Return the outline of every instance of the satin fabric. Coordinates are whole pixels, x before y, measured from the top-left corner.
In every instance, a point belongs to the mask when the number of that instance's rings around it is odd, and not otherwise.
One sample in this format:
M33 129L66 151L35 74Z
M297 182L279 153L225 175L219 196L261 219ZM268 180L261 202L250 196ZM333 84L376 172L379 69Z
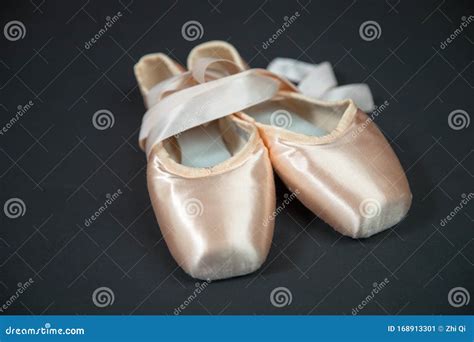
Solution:
M147 111L143 119L139 138L141 147L145 144L148 155L154 145L170 137L197 126L228 115L271 98L277 93L279 86L277 81L260 75L253 70L249 70L233 76L219 79L208 83L196 85L167 96Z
M266 258L272 241L274 222L268 219L275 210L275 194L273 172L267 151L255 128L249 125L253 132L246 146L229 160L213 168L205 169L193 169L177 163L170 159L161 143L155 146L151 154L147 169L148 190L162 234L173 257L186 273L195 278L206 280L222 279L251 273L260 267Z
M273 236L274 222L272 218L275 208L275 193L273 173L267 149L258 133L257 127L232 115L219 121L234 125L235 133L230 138L225 126L221 133L226 135L226 144L243 140L243 146L228 159L210 168L195 168L180 164L180 150L173 138L146 141L148 162L147 169L147 185L154 212L164 239L173 257L186 273L195 278L206 280L216 280L248 274L259 268L267 257ZM146 105L158 106L161 100L170 97L175 91L197 84L190 73L181 73L179 68L170 67L166 70L161 69L174 65L168 57L158 54L141 60L134 69ZM146 67L152 70L156 69L172 76L151 88L144 86ZM197 125L196 121L182 123L183 117L176 117L169 122L176 134ZM197 121L209 116L208 110L214 108L205 101L196 108L186 107L191 113L197 115ZM257 92L265 96L281 87L281 81L274 87L275 79L266 77L263 84L270 87ZM148 123L146 129L152 132L155 124ZM222 100L210 92L208 99ZM162 68L153 68L153 62L159 63ZM161 111L165 115L171 112ZM241 103L243 99L236 98ZM265 71L259 75L269 73Z
M298 199L307 207L341 234L355 238L365 238L382 231L398 223L407 213L411 205L412 197L405 174L396 155L381 132L365 113L350 105L334 132L322 138L306 136L270 126L256 123L269 150L274 169L289 188L298 193Z
M322 137L299 134L286 129L259 123L249 116L242 113L241 117L258 126L261 135L269 151L273 167L287 186L294 191L298 190L298 197L301 202L340 233L355 238L365 238L382 231L398 223L406 214L410 208L412 197L405 174L396 155L378 128L368 116L357 108L352 100L340 101L331 103L313 100L296 92L279 92L278 97L288 103L288 108L292 108L292 101L306 102L310 108L325 107L334 108L334 120L338 125ZM353 95L360 105L369 110L373 108L373 99L369 88L364 83L334 88L337 84L332 68L327 62L317 66L289 59L277 59L269 65L269 69L300 83L298 88L315 97L334 97L331 99ZM245 64L234 48L225 43L215 42L222 49L231 49L234 63ZM206 43L204 47L198 46L189 55L206 55L205 51L198 51L208 49L207 53L213 53L212 43ZM198 63L196 58L192 59L188 58L188 67L191 71ZM347 108L340 118L336 115L341 104Z
M356 238L370 236L397 223L406 215L411 203L411 195L405 175L392 149L376 126L350 102L336 129L323 137L315 137L298 134L281 128L260 124L242 113L229 117L240 127L250 133L250 138L243 148L228 160L211 168L200 169L184 166L170 156L165 146L170 140L157 135L147 143L148 162L147 175L149 194L164 238L175 260L192 277L208 280L221 279L250 273L259 268L267 256L273 234L275 199L272 166L292 191L298 190L298 198L311 210L341 233ZM171 106L159 113L164 118L167 112L174 113L170 125L175 128L171 132L175 134L195 126L216 114L208 111L210 107L201 99L195 104L199 110L187 107L193 114L200 115L198 122L185 122L178 126L180 110L173 112ZM166 85L155 93L166 98L174 94L173 86L186 87L188 83L173 79L170 88ZM293 95L280 93L286 83L268 73L263 75L279 81L279 95L291 101ZM152 114L146 118L146 139L160 121L148 121ZM245 94L229 93L215 99L223 103L232 96L239 97ZM206 73L194 70L193 78L206 82ZM257 126L270 152L270 158L264 145L257 132ZM206 98L212 99L212 92L206 92ZM160 104L155 98L146 102ZM219 107L219 115L224 115L223 107ZM294 91L294 87L286 86L287 90ZM260 89L250 87L259 94Z
M352 99L356 104L360 108L364 111L369 112L375 109L373 97L368 85L362 83L339 86L331 64L328 62L323 62L319 64L311 64L288 58L277 58L270 62L267 68L269 71L287 78L294 82L299 83L298 88L304 95L321 100L328 101L334 101L346 99Z
M154 145L166 139L189 129L240 111L253 105L269 100L276 95L278 91L287 90L296 91L296 87L285 79L262 69L241 70L239 66L231 61L212 58L207 58L199 61L198 65L191 71L174 76L156 85L147 92L145 103L154 105L148 109L143 118L139 136L139 145L149 154ZM209 82L205 83L207 74L211 76Z

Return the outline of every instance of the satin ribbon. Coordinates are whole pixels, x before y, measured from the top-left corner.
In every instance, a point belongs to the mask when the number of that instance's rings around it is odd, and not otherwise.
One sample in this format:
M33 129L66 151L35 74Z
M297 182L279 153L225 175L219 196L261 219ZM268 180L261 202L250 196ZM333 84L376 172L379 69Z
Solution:
M349 98L353 100L359 108L366 112L371 112L375 108L372 94L367 84L362 83L339 86L331 65L328 61L315 65L288 58L276 58L268 65L267 69L271 72L284 77L298 84L298 89L305 95L325 101L335 101Z
M282 90L293 91L299 91L308 96L323 100L330 101L351 98L363 111L373 111L374 103L369 87L365 84L352 84L338 87L336 78L330 63L326 62L316 65L285 58L277 58L269 64L268 70L260 69L244 70L234 63L224 59L205 58L200 60L193 70L174 76L150 89L146 97L146 101L149 108L143 117L139 140L140 146L149 154L154 145L166 139L189 129L240 111L252 106L269 100ZM299 83L297 88L286 79Z
M271 99L281 90L297 91L296 87L290 82L264 69L257 69L243 70L229 60L206 58L199 62L195 69L173 77L154 86L147 94L146 101L150 107L143 117L139 138L140 147L149 154L154 145L170 137L192 128L223 117Z

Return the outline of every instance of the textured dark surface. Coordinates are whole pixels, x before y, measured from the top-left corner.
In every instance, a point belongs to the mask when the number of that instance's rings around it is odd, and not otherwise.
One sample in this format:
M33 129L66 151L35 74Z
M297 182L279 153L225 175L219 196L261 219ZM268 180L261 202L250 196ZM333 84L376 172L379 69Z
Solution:
M227 40L236 46L252 67L265 67L270 60L280 55L312 62L332 61L340 84L366 82L371 86L377 105L386 101L390 104L376 119L406 169L414 197L413 206L407 218L394 228L363 241L342 237L295 200L277 219L274 241L268 260L256 274L212 283L186 307L182 314L348 314L372 291L374 282L390 281L363 309L360 314L472 314L472 303L455 309L448 301L448 291L459 286L474 294L473 206L471 202L443 227L439 223L462 201L462 194L473 193L473 125L456 131L448 125L448 115L455 110L463 110L472 118L474 74L473 60L474 22L464 29L444 50L439 47L473 11L472 1L275 1L129 1L1 1L1 28L14 19L22 22L27 30L25 38L13 42L0 35L0 126L4 126L15 114L17 106L33 101L34 106L0 137L0 205L12 198L22 199L27 212L13 220L0 211L0 306L17 291L17 285L31 279L35 282L4 311L9 314L171 314L194 292L196 281L187 276L171 258L158 228L146 191L145 156L137 147L137 134L144 108L131 68L144 53L162 51L184 64L188 51L199 42L215 39ZM112 111L115 121L113 127L100 131L92 125L92 114L101 109ZM360 38L359 26L367 20L374 20L381 26L381 38L369 42ZM192 42L183 39L181 28L186 21L199 20L204 30L202 38ZM100 309L92 301L93 290L103 286L113 290L114 304ZM292 294L292 303L279 309L271 304L270 294L275 287L286 287ZM301 15L267 50L261 46L295 10ZM84 221L120 188L123 194L88 228ZM124 15L89 49L83 47L118 10ZM288 190L277 180L277 206Z

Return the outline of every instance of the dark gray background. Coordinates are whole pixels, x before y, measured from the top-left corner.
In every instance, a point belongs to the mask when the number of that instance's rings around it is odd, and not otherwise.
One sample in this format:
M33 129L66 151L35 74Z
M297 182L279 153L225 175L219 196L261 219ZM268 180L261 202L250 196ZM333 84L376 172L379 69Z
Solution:
M407 173L415 200L407 218L394 228L365 240L354 240L340 236L297 201L277 217L274 241L267 261L258 273L213 283L184 310L182 314L348 314L371 292L373 283L388 278L390 282L360 314L472 314L472 303L456 309L448 304L448 292L459 285L474 294L473 204L463 210L444 228L439 223L461 201L461 195L473 192L473 125L457 131L448 126L448 114L460 108L472 116L474 73L473 63L474 23L442 51L439 45L460 25L462 16L474 15L472 1L223 1L22 1L1 1L0 28L13 19L22 21L26 28L26 38L13 42L0 35L0 127L14 116L17 106L32 100L35 106L0 139L0 205L12 197L22 198L26 205L26 215L10 220L0 211L0 306L16 291L17 285L33 277L34 283L5 313L10 314L171 314L194 290L196 281L187 276L171 258L158 228L146 191L144 154L137 148L137 134L144 108L131 68L144 53L162 51L184 64L190 48L201 42L219 38L233 43L253 67L265 67L270 60L280 55L312 62L332 61L340 84L366 82L371 86L377 105L389 101L389 107L375 120L391 143ZM124 193L90 228L83 223L117 188ZM100 132L92 124L92 116L98 109L109 109L115 117L114 127ZM114 305L98 309L91 299L94 289L107 286L115 293ZM191 43L182 38L181 27L189 20L198 20L205 30L202 38ZM367 20L378 21L382 30L380 39L369 42L360 39L359 26ZM295 10L302 16L266 51L262 45ZM290 289L293 299L290 305L278 309L269 302L272 289L282 286ZM124 16L89 50L83 49L86 42L119 10ZM277 180L278 206L288 190Z

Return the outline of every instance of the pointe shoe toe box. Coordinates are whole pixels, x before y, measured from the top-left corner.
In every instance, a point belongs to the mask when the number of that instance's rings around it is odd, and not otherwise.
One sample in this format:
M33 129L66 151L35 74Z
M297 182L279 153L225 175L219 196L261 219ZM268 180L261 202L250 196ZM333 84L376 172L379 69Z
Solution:
M340 233L355 238L365 238L395 225L405 217L411 205L412 196L405 173L396 155L383 135L372 121L367 124L367 115L359 111L350 127L335 140L322 144L307 144L281 139L276 135L267 135L272 162L280 177L293 191L298 190L298 197L303 204Z
M186 273L195 278L206 280L224 279L251 273L260 267L267 257L273 235L273 222L267 219L275 209L275 193L272 169L267 152L261 142L250 158L227 170L203 177L184 177L177 175L170 176L169 171L156 159L150 162L147 170L148 186L153 206L162 234L173 257Z

